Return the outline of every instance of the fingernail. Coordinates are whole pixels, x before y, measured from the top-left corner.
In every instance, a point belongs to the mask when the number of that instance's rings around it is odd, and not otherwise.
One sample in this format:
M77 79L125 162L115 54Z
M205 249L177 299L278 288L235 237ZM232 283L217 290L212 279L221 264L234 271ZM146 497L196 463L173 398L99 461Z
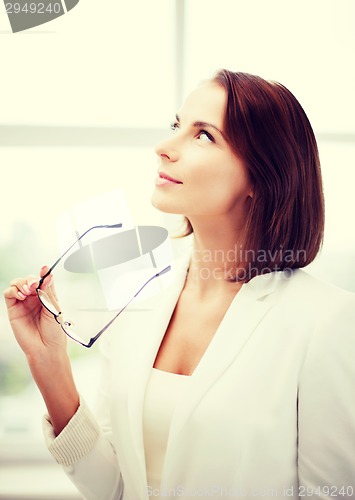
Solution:
M25 283L22 287L22 289L25 294L29 294L30 292L29 286L26 284Z
M21 299L25 299L27 297L19 291L20 292L17 292L18 297Z
M28 286L30 289L33 285L37 284L37 281L36 280L32 280L28 282Z

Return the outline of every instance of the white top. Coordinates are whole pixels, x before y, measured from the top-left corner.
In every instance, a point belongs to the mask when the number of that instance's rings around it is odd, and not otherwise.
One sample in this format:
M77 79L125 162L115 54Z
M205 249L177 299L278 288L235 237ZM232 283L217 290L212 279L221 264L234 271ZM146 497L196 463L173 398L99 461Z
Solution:
M178 397L184 388L186 383L190 378L189 376L177 374L160 370L153 368L146 389L143 413L143 422L144 444L148 486L151 491L154 491L153 495L155 499L160 498L160 482L169 434L170 425Z

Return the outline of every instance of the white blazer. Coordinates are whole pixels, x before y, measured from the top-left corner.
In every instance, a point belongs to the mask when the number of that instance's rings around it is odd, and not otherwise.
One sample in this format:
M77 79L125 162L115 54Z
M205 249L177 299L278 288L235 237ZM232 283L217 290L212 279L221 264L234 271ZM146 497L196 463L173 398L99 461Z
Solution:
M105 335L103 381L100 392L99 419L102 431L87 455L64 469L87 500L147 500L149 491L153 499L159 494L168 498L201 499L237 499L255 497L270 498L355 498L355 295L320 281L299 269L290 276L282 271L256 277L243 286L234 299L178 402L172 421L159 492L149 490L146 479L142 423L142 412L146 385L159 347L184 283L185 272L180 273L169 291L127 311Z

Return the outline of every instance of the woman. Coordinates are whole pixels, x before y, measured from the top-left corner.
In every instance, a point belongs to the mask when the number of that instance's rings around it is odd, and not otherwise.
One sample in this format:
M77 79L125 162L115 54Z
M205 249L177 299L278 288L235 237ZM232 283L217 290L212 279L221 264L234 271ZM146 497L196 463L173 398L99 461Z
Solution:
M157 148L159 167L152 202L158 210L185 215L188 233L192 233L193 247L187 262L183 263L168 294L152 299L144 312L122 316L101 341L104 364L97 421L79 396L72 377L64 334L38 300L34 292L38 282L34 277L14 280L5 293L11 325L49 410L45 430L49 449L85 498L137 500L153 497L209 498L288 497L353 497L355 485L355 380L354 295L318 281L300 269L314 260L322 243L324 215L321 176L316 142L308 119L294 96L280 84L268 82L256 76L222 70L215 78L200 85L186 100L173 124L174 134Z

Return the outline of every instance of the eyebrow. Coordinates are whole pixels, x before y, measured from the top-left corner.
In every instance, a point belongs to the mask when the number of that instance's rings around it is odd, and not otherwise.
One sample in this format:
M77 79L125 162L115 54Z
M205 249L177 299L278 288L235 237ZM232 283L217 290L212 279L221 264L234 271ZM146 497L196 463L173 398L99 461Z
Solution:
M216 126L213 124L203 121L195 121L192 125L193 127L200 128L205 128L209 127L214 129L222 136L224 140L226 140L224 135L222 131ZM179 124L180 122L180 118L178 114L176 114L176 120Z

